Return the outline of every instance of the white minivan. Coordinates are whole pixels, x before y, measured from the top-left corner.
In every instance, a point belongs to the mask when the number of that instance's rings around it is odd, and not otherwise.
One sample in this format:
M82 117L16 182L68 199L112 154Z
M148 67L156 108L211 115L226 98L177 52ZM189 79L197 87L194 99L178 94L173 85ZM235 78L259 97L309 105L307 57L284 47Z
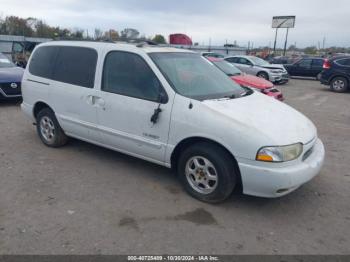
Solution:
M24 74L22 86L23 98L22 109L36 125L38 134L43 143L51 147L62 147L70 136L158 164L175 169L184 187L191 195L200 200L213 203L222 201L229 197L235 187L240 187L245 194L263 197L280 197L295 190L318 174L323 164L325 153L324 147L312 122L303 115L287 105L253 90L236 84L222 72L199 54L184 50L139 44L135 45L118 43L55 41L36 46Z

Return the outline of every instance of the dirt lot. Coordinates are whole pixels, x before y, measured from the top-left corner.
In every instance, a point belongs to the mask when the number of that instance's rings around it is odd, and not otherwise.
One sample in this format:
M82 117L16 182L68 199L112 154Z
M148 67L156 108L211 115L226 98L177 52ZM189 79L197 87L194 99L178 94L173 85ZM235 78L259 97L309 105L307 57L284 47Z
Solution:
M170 170L105 149L74 140L62 149L49 149L39 141L34 128L21 112L18 104L0 103L0 254L192 254L202 253L231 254L350 254L350 112L349 108L350 94L335 94L315 81L297 79L282 87L288 103L307 115L318 127L319 135L325 143L327 155L326 163L320 175L294 193L280 199L263 199L235 194L223 205L209 205L194 200L185 193Z

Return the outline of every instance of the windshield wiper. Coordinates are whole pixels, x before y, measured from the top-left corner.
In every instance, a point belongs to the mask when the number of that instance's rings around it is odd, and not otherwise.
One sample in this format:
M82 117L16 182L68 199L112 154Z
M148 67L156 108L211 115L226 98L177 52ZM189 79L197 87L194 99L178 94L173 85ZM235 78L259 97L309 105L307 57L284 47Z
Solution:
M234 94L230 95L224 96L224 98L233 99L237 98L236 97L236 96L237 95Z

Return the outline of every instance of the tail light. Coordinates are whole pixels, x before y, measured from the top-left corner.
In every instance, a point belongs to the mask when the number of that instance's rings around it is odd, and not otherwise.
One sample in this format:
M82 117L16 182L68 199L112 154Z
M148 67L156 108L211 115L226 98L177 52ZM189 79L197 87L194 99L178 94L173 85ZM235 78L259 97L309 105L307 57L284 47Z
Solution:
M331 67L331 63L327 58L324 62L323 67L323 69L330 69Z

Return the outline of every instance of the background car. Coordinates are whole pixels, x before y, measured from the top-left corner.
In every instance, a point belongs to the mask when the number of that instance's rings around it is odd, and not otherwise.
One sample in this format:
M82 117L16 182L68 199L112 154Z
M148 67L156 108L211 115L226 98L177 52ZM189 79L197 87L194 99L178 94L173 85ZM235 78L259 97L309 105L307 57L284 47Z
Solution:
M286 56L276 56L278 57L273 57L267 60L270 64L281 64L283 65L292 64L297 61L295 59L295 58L290 57Z
M323 70L321 74L320 80L322 84L329 85L332 91L341 93L349 90L350 80L350 56L341 56L335 57L324 61Z
M233 64L239 68L239 69L248 74L254 75L265 79L270 81L274 83L285 83L289 81L289 76L286 70L283 65L275 64L270 64L266 61L260 58L252 56L234 56L225 58L226 61Z
M282 92L274 87L272 83L264 79L255 76L242 73L237 67L233 65L222 59L209 57L207 59L211 62L238 84L260 91L262 93L272 97L283 102L284 98Z
M315 77L320 80L320 73L321 73L323 69L324 59L322 58L303 58L292 64L284 65L290 76L314 77Z
M206 57L223 58L224 58L224 55L218 53L210 52L204 52L200 54L203 56Z
M21 96L21 82L24 71L22 68L18 67L9 60L6 56L1 53L0 54L0 100L7 100L11 99L20 98Z

